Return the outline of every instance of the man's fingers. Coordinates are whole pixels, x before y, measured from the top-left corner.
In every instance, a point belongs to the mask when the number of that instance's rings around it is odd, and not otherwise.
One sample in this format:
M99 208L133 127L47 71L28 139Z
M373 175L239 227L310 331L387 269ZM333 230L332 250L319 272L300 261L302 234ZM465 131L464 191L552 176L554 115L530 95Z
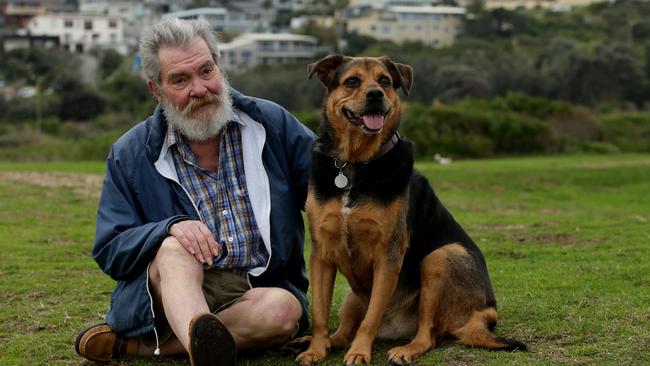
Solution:
M202 263L206 262L205 256L201 247L202 237L199 235L197 235L196 230L190 230L188 233L193 250L194 248L194 253L190 252Z
M200 226L200 230L206 239L210 249L212 256L218 256L220 252L220 248L209 229L204 224Z
M176 228L172 234L190 254L195 255L196 251L193 245L191 240L188 236L186 232L181 228Z
M213 264L213 257L220 253L220 247L214 239L213 235L207 226L199 220L187 220L176 223L170 227L170 234L177 238L187 251L196 257L199 262L204 263Z

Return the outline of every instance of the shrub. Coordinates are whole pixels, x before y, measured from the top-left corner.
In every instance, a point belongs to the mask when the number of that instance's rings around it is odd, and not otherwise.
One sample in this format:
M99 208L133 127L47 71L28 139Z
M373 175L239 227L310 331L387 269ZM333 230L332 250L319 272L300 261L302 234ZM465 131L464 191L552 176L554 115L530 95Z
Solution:
M452 106L444 106L428 107L414 103L408 105L401 131L404 136L410 139L417 145L417 157L429 157L436 153L467 157L486 157L494 155L543 153L556 150L560 144L559 140L553 133L549 126L538 120L513 112L486 108L486 103L467 100Z
M601 118L603 130L603 134L602 138L603 142L611 143L616 146L622 151L646 152L650 151L650 113L646 112L625 112L606 115Z

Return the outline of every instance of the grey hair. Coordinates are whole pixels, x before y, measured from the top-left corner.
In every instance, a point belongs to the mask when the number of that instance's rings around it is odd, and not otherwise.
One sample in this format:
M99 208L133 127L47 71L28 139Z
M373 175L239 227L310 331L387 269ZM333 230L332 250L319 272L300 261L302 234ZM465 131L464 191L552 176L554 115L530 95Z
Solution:
M162 47L189 47L192 42L198 38L202 38L206 43L212 55L214 62L219 66L219 60L218 41L209 23L205 20L185 20L169 17L163 20L153 28L143 33L139 46L139 53L141 58L143 70L147 78L152 81L158 86L160 86L161 78L160 72L159 51Z

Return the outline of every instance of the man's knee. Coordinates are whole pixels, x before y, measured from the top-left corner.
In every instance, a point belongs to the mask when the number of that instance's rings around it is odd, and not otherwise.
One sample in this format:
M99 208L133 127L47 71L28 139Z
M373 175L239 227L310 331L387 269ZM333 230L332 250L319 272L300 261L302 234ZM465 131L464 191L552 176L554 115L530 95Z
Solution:
M260 306L263 310L269 327L284 335L291 335L296 329L297 324L302 314L302 308L300 303L293 294L283 289L277 288L267 288Z
M149 271L150 281L155 283L159 282L161 276L165 270L173 271L174 272L180 270L194 272L198 274L202 274L202 265L189 253L185 249L175 237L169 236L162 242L150 266Z

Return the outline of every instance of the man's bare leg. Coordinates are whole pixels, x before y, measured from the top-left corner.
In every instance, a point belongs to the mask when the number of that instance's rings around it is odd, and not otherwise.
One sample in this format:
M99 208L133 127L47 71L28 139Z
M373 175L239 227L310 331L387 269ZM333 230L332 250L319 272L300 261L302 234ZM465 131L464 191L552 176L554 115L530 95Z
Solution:
M226 309L216 314L228 329L232 335L239 350L260 349L284 344L297 329L298 322L302 313L302 309L298 300L289 292L280 288L253 288L245 293L238 301Z
M149 269L149 282L156 315L166 317L176 337L171 338L160 347L161 355L183 353L189 348L189 325L192 318L197 315L210 312L202 291L203 271L202 265L190 254L185 250L175 238L169 237L164 241ZM300 303L290 292L279 288L255 288L248 291L231 306L217 314L232 335L239 350L259 349L284 344L296 330L302 311ZM143 354L153 354L153 349L143 349Z
M186 251L174 237L168 237L163 242L149 268L149 283L157 316L164 316L167 320L183 349L189 350L189 324L194 316L210 312L202 291L203 271L201 263L197 261L195 257ZM174 344L170 343L170 347L174 348Z

